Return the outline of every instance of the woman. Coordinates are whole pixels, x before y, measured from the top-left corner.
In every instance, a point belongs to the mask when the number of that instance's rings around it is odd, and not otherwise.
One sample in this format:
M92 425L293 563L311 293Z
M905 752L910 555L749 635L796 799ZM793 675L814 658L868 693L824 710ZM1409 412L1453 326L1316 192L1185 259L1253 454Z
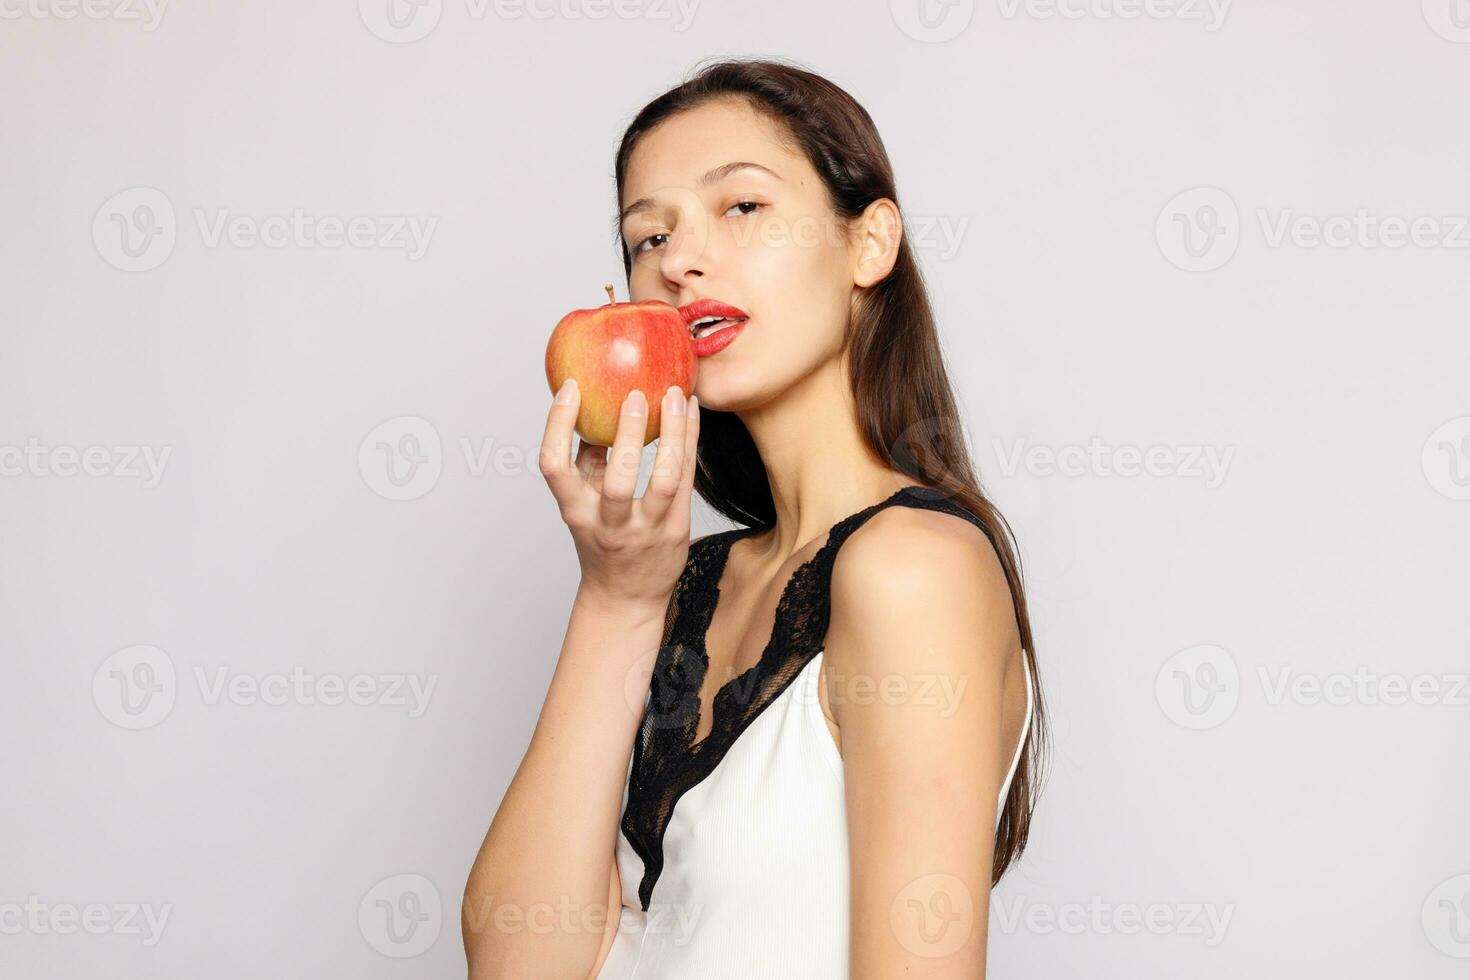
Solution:
M870 117L847 93L815 74L770 61L718 62L647 105L627 128L616 161L620 240L631 300L660 299L681 308L700 358L695 394L634 392L625 403L612 447L570 446L580 396L570 383L551 405L540 465L575 541L582 574L563 648L530 746L490 827L466 886L463 928L471 978L623 979L983 977L989 888L1024 850L1038 778L1043 715L1019 570L1004 521L982 494L966 452L921 275L904 236L891 167ZM662 398L660 442L645 495L635 498L649 393ZM740 526L689 542L691 491Z

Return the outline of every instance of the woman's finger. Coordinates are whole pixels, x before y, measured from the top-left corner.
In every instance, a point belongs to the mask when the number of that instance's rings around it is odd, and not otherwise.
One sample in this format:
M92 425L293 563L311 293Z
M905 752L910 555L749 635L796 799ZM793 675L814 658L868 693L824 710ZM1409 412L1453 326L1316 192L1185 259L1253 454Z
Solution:
M648 411L646 397L641 390L635 389L624 399L613 443L607 452L601 499L601 515L603 523L610 527L620 527L627 523L632 511L632 503L638 480L647 429Z
M697 396L691 395L686 405L686 410L679 486L664 519L675 522L687 533L691 525L691 501L694 478L697 471L700 416Z
M560 508L565 512L574 505L582 484L579 474L571 459L571 444L580 402L580 394L574 380L568 378L550 406L538 456L539 468Z
M660 434L651 476L639 505L650 524L657 524L663 520L678 490L682 478L686 419L684 412L684 396L680 386L672 386L665 390L661 407Z

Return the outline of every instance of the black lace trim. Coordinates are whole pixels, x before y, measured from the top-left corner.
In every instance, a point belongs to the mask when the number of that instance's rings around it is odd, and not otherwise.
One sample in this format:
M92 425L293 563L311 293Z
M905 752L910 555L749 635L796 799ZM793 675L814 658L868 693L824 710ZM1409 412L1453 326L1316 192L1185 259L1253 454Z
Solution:
M709 535L691 544L687 564L671 595L662 639L632 755L627 801L620 828L646 868L638 890L642 909L646 911L663 865L662 838L678 799L712 772L736 739L822 649L830 617L830 575L838 551L848 536L880 509L896 504L946 511L969 520L989 533L974 514L939 492L912 485L834 525L820 549L795 570L778 600L772 634L755 666L721 686L712 700L712 728L706 737L695 744L701 692L708 665L704 642L718 599L718 584L732 543L739 538L763 531L763 527L737 528Z

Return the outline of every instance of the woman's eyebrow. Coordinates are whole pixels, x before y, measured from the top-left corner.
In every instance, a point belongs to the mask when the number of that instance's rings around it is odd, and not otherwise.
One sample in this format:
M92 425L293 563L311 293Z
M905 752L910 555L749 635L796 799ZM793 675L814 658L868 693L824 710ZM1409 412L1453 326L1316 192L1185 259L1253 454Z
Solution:
M703 187L718 181L742 169L751 168L759 170L779 180L785 179L769 168L757 163L746 161L734 161L714 167L697 180L696 186ZM653 209L655 205L654 199L649 195L636 200L621 211L620 223L632 214Z

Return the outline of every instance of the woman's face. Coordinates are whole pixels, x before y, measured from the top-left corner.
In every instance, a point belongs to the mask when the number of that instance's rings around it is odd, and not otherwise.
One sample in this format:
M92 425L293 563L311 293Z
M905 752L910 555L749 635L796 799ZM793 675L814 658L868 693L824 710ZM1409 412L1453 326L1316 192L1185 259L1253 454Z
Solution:
M658 299L679 307L701 299L713 299L743 311L749 317L729 346L700 359L695 390L707 407L731 412L763 404L841 352L852 305L854 249L846 227L830 210L822 182L805 157L782 147L778 125L740 101L721 100L672 116L644 135L629 160L622 197L622 237L632 259L631 301Z

